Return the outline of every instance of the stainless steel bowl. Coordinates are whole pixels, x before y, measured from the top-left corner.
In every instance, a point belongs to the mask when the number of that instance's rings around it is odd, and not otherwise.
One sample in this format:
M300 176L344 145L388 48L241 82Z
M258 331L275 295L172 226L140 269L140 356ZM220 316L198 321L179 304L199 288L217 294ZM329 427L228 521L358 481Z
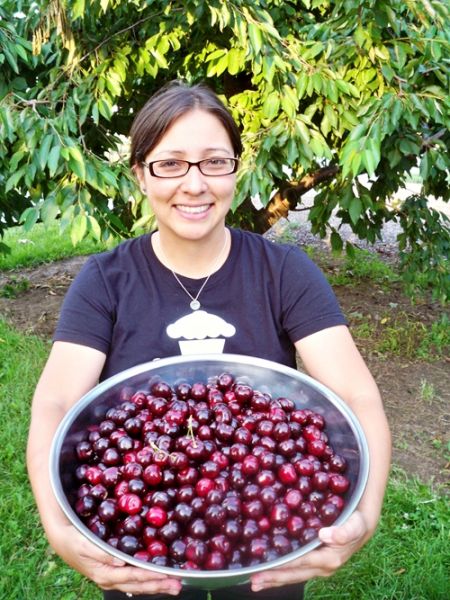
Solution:
M78 401L65 416L58 428L51 447L50 470L52 487L59 504L69 520L85 537L109 554L120 558L130 564L148 570L180 577L184 585L209 590L248 582L251 574L280 566L309 552L321 545L318 538L294 551L275 560L245 568L215 571L183 571L179 569L158 566L138 560L114 548L94 535L83 523L72 508L72 503L77 484L74 473L76 461L75 445L84 438L87 426L100 421L108 408L117 405L120 391L125 386L129 386L135 390L148 389L149 380L154 377L160 378L172 385L182 380L189 382L204 381L226 371L232 373L236 378L262 391L269 391L274 397L283 396L291 398L299 408L308 408L323 415L326 421L330 442L336 452L344 456L348 464L346 475L350 480L350 487L346 495L346 505L334 525L344 523L357 507L366 485L369 470L368 447L361 426L353 413L339 397L320 383L298 371L266 360L240 355L223 354L216 355L180 356L158 360L136 366L111 377L94 388Z

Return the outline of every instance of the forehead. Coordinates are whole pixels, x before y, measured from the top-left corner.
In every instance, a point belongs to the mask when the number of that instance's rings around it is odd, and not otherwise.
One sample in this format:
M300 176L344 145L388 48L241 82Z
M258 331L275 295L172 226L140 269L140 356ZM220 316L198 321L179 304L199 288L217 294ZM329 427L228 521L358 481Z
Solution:
M186 154L199 153L207 151L210 149L223 149L227 151L232 151L232 144L228 133L224 126L218 117L211 113L201 109L196 109L188 112L174 120L160 140L151 151L152 156L165 152L174 152Z

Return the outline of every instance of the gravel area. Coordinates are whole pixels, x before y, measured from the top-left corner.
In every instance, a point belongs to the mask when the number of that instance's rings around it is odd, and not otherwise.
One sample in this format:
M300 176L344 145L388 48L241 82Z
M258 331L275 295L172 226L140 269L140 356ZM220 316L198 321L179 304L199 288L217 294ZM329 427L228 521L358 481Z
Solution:
M299 244L303 246L311 246L326 250L330 249L329 238L321 238L311 233L311 226L308 220L308 208L312 207L315 193L311 191L304 195L300 211L291 211L287 219L280 219L266 235L270 238L278 238L283 237L283 232L287 232L295 226L295 236ZM373 244L359 238L352 231L350 226L346 224L340 226L339 232L344 240L348 240L360 248L374 251L388 259L396 257L398 252L397 236L402 230L399 224L394 222L387 222L381 230L381 238ZM411 183L398 193L394 201L400 202L410 195L420 192L420 185ZM429 202L433 208L445 214L450 218L450 203L431 198ZM330 225L336 227L340 225L340 220L333 215L330 220Z

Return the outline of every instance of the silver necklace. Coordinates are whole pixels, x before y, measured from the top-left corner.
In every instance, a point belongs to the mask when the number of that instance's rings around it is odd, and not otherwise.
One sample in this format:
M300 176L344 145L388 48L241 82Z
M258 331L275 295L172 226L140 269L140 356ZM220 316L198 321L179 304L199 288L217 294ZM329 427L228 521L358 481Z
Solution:
M215 261L210 274L206 278L200 288L195 297L191 294L180 280L174 270L169 267L170 270L175 279L184 291L191 299L190 306L191 310L196 311L201 307L199 300L200 295L208 282L213 273L216 271L216 267L219 263L227 244L228 240L226 233L225 234L225 242L220 253L219 254L217 260ZM159 251L165 262L168 266L169 263L163 251L159 242Z

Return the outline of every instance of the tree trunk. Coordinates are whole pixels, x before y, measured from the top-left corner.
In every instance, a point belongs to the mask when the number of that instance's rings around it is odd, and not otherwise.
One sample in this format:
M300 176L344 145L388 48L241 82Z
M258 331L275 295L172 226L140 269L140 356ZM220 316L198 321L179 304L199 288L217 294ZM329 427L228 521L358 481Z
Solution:
M333 178L339 171L339 167L335 166L327 166L311 174L304 176L300 181L296 182L290 181L280 182L278 190L269 202L267 206L260 209L255 208L250 199L246 199L239 209L241 217L240 224L249 228L258 233L264 233L274 225L279 219L287 217L289 212L295 210L301 196L308 191L320 183Z

